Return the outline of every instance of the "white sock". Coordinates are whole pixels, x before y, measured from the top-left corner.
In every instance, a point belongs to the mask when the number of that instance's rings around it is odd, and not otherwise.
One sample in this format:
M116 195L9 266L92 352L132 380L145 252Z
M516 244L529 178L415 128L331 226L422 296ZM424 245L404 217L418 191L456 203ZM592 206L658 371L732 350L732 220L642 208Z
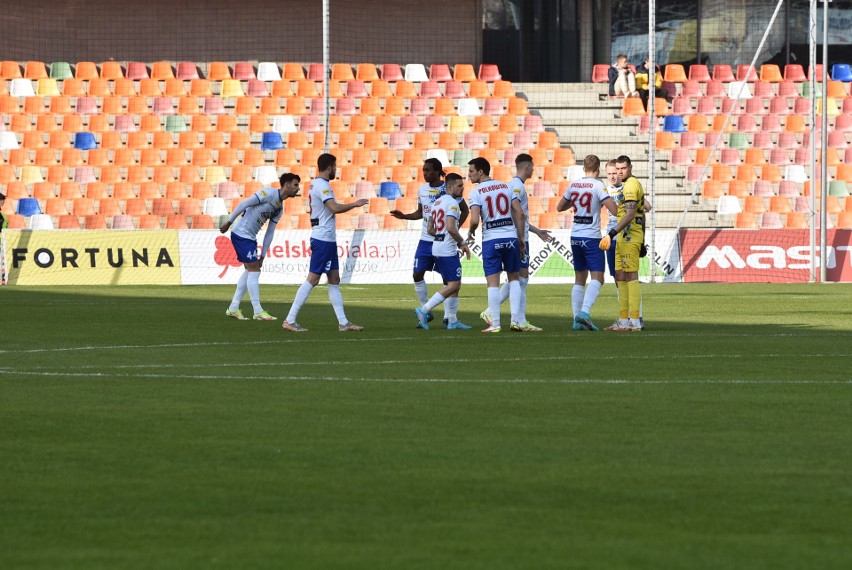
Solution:
M328 295L336 316L340 325L347 325L348 320L345 314L342 295L340 291L339 285L328 285Z
M508 280L507 282L503 283L499 290L500 296L500 304L504 303L509 297L510 291Z
M458 310L459 300L458 296L453 296L446 299L444 303L445 311L445 315L449 323L454 323L458 321L457 314Z
M521 302L521 297L522 295L520 283L517 281L509 281L510 295L511 322L519 322L519 310Z
M437 292L423 305L422 310L426 312L431 312L432 309L436 307L440 304L445 301L445 297L438 292Z
M519 277L519 281L521 290L521 297L518 312L519 323L523 324L527 322L526 312L527 300L527 286L529 279L523 277Z
M244 271L238 280L236 288L229 310L239 310L241 301L245 294L247 290L247 282L248 272Z
M585 294L582 301L582 311L586 313L590 314L592 306L595 302L602 287L603 284L593 278L587 287L586 286Z
M299 312L304 304L307 300L314 286L306 280L298 289L292 305L287 317L287 321L291 323L295 323Z
M583 285L579 285L575 284L572 290L572 309L575 317L582 309L585 288Z
M425 305L429 300L427 284L423 281L418 281L414 283L414 288L421 305Z
M260 301L259 282L260 272L248 272L247 283L247 287L255 315L264 311L263 310Z
M488 297L489 311L492 321L492 326L496 327L500 325L500 289L497 287L488 287Z
M642 319L643 317L643 299L640 299L639 318Z

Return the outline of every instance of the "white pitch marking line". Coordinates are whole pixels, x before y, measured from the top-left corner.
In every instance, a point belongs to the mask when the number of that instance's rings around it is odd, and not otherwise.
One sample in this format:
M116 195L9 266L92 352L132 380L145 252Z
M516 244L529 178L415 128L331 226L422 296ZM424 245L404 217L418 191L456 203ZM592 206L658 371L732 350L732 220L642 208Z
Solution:
M142 369L149 368L164 369L265 367L322 366L390 365L432 363L467 363L490 362L528 362L530 357L517 357L513 358L478 358L434 359L430 358L420 359L401 359L377 361L334 360L324 361L302 361L266 362L181 364L177 363L159 363L103 365L87 365L74 367L75 370L98 369ZM679 359L742 358L777 358L782 356L800 358L824 358L833 355L828 353L802 354L796 355L772 353L768 354L713 354L669 355L664 358ZM663 357L652 355L604 355L595 358L599 360L656 360ZM551 356L533 357L537 361L563 361L584 359L584 356ZM36 366L19 370L53 370L56 366ZM4 371L13 372L12 368ZM66 365L62 370L68 370Z
M221 346L252 345L301 343L328 343L329 339L288 339L284 338L279 340L258 341L226 342L184 343L177 343L146 345L122 345L90 346L32 349L18 349L0 350L0 354L14 354L82 351L105 350L146 349L173 348L187 348ZM368 337L366 338L346 338L334 339L334 342L369 342L410 341L416 337L392 337L384 338Z
M241 376L195 375L129 374L81 373L18 372L23 375L61 377L92 378L111 378L118 377L132 379L159 378L207 380L233 380L237 381L256 380L295 381L358 382L385 383L421 383L516 384L608 384L619 385L682 384L781 385L825 385L830 384L847 385L852 384L851 379L800 380L764 380L730 379L678 380L631 380L609 379L528 379L524 378L514 379L489 379L469 380L445 378L375 378L328 376Z

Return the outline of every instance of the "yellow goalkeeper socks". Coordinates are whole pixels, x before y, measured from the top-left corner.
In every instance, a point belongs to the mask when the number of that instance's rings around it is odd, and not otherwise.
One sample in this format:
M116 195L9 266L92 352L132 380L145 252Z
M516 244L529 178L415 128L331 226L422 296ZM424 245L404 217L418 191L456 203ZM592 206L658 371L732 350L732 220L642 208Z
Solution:
M627 283L626 288L628 292L629 301L628 305L629 309L629 317L632 319L639 319L640 315L641 299L640 281L635 280ZM622 306L622 313L623 311L623 304Z
M629 309L630 291L627 282L619 282L618 289L618 296L620 311L620 318L624 320L629 319Z

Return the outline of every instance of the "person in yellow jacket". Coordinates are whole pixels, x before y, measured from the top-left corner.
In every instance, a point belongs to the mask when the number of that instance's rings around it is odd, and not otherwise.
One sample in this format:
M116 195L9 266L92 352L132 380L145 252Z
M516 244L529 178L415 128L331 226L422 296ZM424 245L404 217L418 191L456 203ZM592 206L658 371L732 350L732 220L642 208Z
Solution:
M649 95L649 80L650 76L649 67L649 61L647 57L643 64L636 68L635 82L636 88L646 110L647 110ZM655 77L656 97L661 98L668 98L668 92L662 89L663 76L660 70L659 66L655 65L656 70Z

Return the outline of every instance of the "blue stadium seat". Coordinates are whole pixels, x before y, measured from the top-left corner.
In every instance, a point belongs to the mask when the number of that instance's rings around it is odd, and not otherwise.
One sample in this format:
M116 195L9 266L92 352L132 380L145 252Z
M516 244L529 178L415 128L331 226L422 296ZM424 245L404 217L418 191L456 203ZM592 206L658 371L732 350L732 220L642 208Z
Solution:
M282 138L281 133L277 132L264 132L262 135L261 149L264 151L271 150L276 150L285 148Z
M831 72L831 79L835 81L852 82L852 69L849 64L833 64Z
M27 217L39 214L41 214L41 210L37 199L28 197L24 197L18 201L16 213L22 216Z
M75 134L74 141L74 148L81 150L88 150L97 148L97 145L94 134L90 132L79 132Z
M385 198L389 200L394 200L402 196L399 183L390 181L392 182L381 182L379 190L379 197Z
M684 123L682 117L678 115L670 115L664 117L663 128L664 132L680 133L688 131Z

